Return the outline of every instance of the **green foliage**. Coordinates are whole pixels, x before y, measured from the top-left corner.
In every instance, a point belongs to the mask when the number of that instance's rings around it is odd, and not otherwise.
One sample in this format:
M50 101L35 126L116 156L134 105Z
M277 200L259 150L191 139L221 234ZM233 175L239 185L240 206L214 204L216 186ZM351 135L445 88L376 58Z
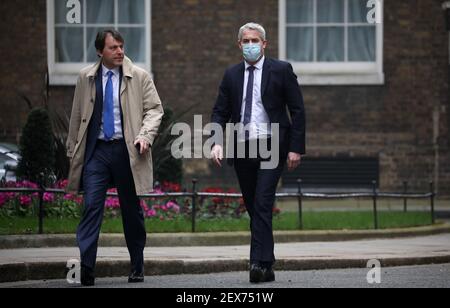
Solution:
M182 169L183 167L182 160L175 159L171 154L171 147L173 142L177 136L172 136L171 131L173 126L180 117L175 116L173 111L169 108L165 108L165 112L160 127L158 137L153 145L152 149L154 168L154 175L155 181L164 182L172 182L179 183L182 181L183 173Z
M47 110L40 108L35 108L30 113L26 124L22 132L22 137L20 141L20 147L21 159L18 166L17 173L20 178L44 185L47 185L52 182L55 164L55 151L53 134L49 116Z

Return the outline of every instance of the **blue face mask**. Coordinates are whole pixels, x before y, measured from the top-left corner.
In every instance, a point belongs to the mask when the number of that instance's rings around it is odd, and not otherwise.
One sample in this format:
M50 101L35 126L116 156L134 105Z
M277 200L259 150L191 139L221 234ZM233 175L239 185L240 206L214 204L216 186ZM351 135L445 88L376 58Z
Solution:
M243 55L246 61L249 62L255 62L259 60L261 58L262 54L262 49L260 44L244 44L242 45L243 51Z

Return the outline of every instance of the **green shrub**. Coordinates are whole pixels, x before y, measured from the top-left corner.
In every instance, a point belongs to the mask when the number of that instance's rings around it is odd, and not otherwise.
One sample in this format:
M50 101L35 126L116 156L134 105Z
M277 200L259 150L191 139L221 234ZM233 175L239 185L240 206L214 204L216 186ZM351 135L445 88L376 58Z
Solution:
M21 158L18 165L17 175L21 178L36 183L43 185L48 185L53 181L55 161L55 154L54 141L50 119L47 111L43 108L35 108L30 113L26 124L22 132L22 136L20 142L20 150Z
M160 127L158 137L153 145L152 150L154 161L154 175L155 181L180 183L182 180L183 174L182 169L183 167L181 159L175 159L171 154L171 148L173 141L178 137L170 135L173 126L178 119L170 108L165 108L165 112Z

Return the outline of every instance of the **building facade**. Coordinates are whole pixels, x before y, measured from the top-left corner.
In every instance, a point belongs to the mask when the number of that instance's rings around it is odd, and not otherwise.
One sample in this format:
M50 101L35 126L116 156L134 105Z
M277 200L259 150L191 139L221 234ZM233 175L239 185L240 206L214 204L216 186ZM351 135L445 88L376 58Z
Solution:
M325 173L325 178L339 177L339 168L361 169L356 181L372 178L379 180L379 187L384 190L399 190L407 180L412 190L427 190L431 180L436 182L440 193L450 194L449 38L444 0L377 1L353 0L261 0L257 1L235 0L6 0L0 2L2 38L0 70L0 140L17 142L28 111L24 95L35 104L42 103L45 86L45 76L48 69L50 80L50 103L56 108L70 112L77 70L96 59L93 43L96 31L104 27L116 27L125 35L128 56L153 74L157 88L165 106L181 111L195 105L194 111L183 119L192 123L194 113L209 118L224 70L241 59L237 43L237 31L245 22L254 21L266 26L269 43L266 55L291 62L298 76L303 91L307 116L307 157L313 178L315 170L336 170L335 174ZM233 174L230 170L217 171L206 160L189 160L184 163L186 179L194 175L209 179L208 183L220 185L225 182L217 179Z

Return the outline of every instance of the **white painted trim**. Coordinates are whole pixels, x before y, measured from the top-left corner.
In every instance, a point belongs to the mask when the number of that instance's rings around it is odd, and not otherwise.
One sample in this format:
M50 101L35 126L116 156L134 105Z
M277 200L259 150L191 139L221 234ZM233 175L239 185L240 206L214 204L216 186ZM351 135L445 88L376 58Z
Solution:
M76 85L79 71L92 63L83 62L81 63L55 63L55 0L47 0L47 59L49 71L49 79L51 85L60 86L72 86ZM152 65L151 61L152 57L151 27L152 11L151 0L145 0L146 20L145 27L146 31L145 36L147 40L147 51L145 55L145 63L134 63L138 66L150 72ZM119 20L115 20L116 25ZM115 2L117 6L117 1L115 1Z
M328 86L361 85L384 85L385 81L385 77L384 74L372 73L374 74L325 74L321 75L317 74L307 74L299 75L298 79L300 84L303 86Z
M447 10L450 9L450 1L447 1L443 3L442 6L443 10Z
M279 58L282 59L286 59L286 7L286 0L279 0L279 18L278 16L279 22L279 34L278 32L279 40Z
M376 62L338 62L334 63L326 62L296 62L292 63L294 70L298 76L302 85L383 85L385 81L383 60L384 58L383 50L384 42L384 23L382 19L382 23L376 26L376 37L377 41L376 48ZM279 58L282 60L287 60L286 35L287 22L286 21L286 0L279 0ZM322 26L322 24L317 24L314 17L313 26ZM384 13L384 1L381 0L382 10ZM347 25L347 19L344 24ZM314 57L317 57L315 51Z
M54 10L55 12L54 4L54 0L47 0L47 63L49 74L50 80L55 71L55 27L53 26L55 23L55 17Z
M333 62L323 63L325 62L307 63L296 62L292 64L295 71L300 71L305 74L315 74L319 75L328 74L358 74L377 73L377 64L369 62Z
M146 2L145 0L145 9L148 15L146 19L146 29L147 44L148 52L146 52L146 64L144 68L146 70L152 74L152 26L151 28L152 22L152 5L151 0L147 0Z

